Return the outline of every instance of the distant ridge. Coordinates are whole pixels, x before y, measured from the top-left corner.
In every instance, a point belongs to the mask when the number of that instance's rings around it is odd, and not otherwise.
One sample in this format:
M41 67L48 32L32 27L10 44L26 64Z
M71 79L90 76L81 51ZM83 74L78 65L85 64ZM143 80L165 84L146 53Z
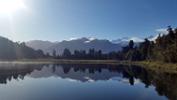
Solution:
M110 40L105 39L89 38L84 37L80 38L75 38L68 40L64 40L60 42L53 42L47 41L35 40L26 42L26 45L35 49L40 49L44 51L44 53L48 53L47 52L51 54L54 51L52 50L56 50L57 52L57 54L62 54L63 50L66 48L70 49L70 50L73 54L74 50L84 50L88 51L90 49L94 48L96 50L102 50L103 53L106 53L114 51L120 51L124 46L128 45L128 43L131 39L135 41L135 43L139 43L139 42L143 41L143 39L137 38L130 38L126 37L119 39L110 41Z
M56 50L57 52L57 54L61 54L65 48L71 49L70 50L73 54L74 50L84 50L88 51L89 49L94 48L96 50L101 50L104 52L102 53L107 53L113 51L117 51L121 50L122 45L114 43L111 42L111 41L104 39L88 38L83 37L83 38L74 39L61 41L62 42L53 42L37 40L30 41L26 42L26 45L37 50L38 49L39 49L43 50L46 54L47 52L52 53L53 50Z

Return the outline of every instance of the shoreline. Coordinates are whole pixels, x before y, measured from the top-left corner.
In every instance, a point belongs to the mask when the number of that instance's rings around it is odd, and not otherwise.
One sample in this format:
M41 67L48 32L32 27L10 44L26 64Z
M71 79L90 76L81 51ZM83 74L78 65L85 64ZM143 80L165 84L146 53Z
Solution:
M75 60L59 59L24 59L20 60L11 60L7 61L9 60L0 61L0 64L105 64L116 65L128 63L126 62L128 61L124 62L126 61L111 60Z
M144 68L153 70L158 71L177 73L177 63L174 64L170 63L157 62L143 61L126 61L110 60L75 60L59 59L25 59L21 60L9 60L11 61L6 60L0 61L0 64L100 64L117 65L136 65Z

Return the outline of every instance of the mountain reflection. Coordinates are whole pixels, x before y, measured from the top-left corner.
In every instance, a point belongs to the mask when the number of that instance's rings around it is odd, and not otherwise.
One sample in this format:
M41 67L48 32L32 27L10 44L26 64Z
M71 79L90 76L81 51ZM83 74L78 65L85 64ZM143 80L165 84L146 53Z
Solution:
M40 78L46 78L54 76L57 77L64 79L73 80L81 82L92 82L101 81L114 80L120 82L125 82L131 84L129 85L134 85L134 84L139 82L144 83L145 87L147 88L151 85L155 86L155 88L159 95L168 97L171 100L177 100L177 74L173 74L158 72L153 71L149 70L136 66L113 65L62 65L56 65L50 64L52 65L47 65L43 64L39 65L28 64L28 65L23 64L15 65L10 64L8 65L0 65L0 84L6 84L12 80L12 79L21 80L25 79L25 77Z

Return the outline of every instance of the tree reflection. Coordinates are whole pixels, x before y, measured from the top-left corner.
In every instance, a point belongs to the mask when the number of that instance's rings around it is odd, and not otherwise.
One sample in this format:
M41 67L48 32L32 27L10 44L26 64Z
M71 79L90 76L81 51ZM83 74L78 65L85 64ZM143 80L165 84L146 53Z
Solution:
M71 68L71 67L67 65L68 66L63 67L63 71L65 74L69 73L69 72Z
M19 79L23 80L26 75L31 73L35 70L41 70L43 66L44 65L36 65L38 66L34 65L14 65L16 66L12 65L8 65L10 66L0 66L0 82L1 84L5 84L8 82L6 81L11 81L13 79L17 80ZM17 66L19 67L16 67Z
M113 65L70 65L66 64L62 65L42 65L44 64L38 65L29 64L27 65L14 65L4 66L0 65L0 84L6 84L12 80L23 80L28 74L28 76L32 74L36 71L40 72L41 71L45 68L53 73L53 75L63 78L69 78L81 81L82 82L86 82L90 81L87 79L91 79L95 81L102 80L108 80L114 77L120 77L123 79L127 79L129 83L129 84L133 86L135 84L136 80L140 80L145 86L147 88L152 85L155 86L156 91L159 95L168 97L171 100L177 100L177 74L172 74L160 72L157 72L149 70L136 66ZM84 77L90 77L86 79Z

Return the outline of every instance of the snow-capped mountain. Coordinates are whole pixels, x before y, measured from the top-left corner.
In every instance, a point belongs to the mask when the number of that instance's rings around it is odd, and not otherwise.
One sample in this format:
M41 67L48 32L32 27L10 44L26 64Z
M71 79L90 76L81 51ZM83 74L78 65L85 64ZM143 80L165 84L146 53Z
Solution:
M60 41L62 42L53 42L47 41L35 40L26 42L26 45L35 49L40 49L44 51L44 53L48 53L47 52L51 54L54 51L52 50L56 50L57 52L57 54L62 54L63 50L66 48L70 49L70 50L73 54L74 50L84 50L88 51L90 49L94 48L96 50L102 50L103 53L106 53L114 51L118 51L122 49L122 47L127 46L130 40L133 40L136 44L134 45L138 45L139 43L144 41L144 39L143 38L131 37L133 38L125 37L116 40L112 40L112 41L104 39L90 38L82 37L84 38L72 38L68 40ZM151 37L147 38L151 40L155 38L154 36L149 36Z
M125 37L118 39L110 41L113 43L118 44L123 47L129 44L129 41L132 40L136 43L134 44L138 46L138 44L144 41L144 39L135 37L130 38L128 37Z
M59 42L40 41L38 40L30 41L26 42L26 45L35 49L40 49L44 51L46 54L47 52L52 53L54 49L55 50L56 50L58 54L62 54L63 50L66 48L70 49L70 50L73 54L74 50L84 50L88 51L90 49L94 48L96 50L102 50L103 53L107 53L113 51L117 51L121 50L121 49L123 45L119 43L120 44L112 43L111 41L104 39L88 38L84 38L86 37L82 38L66 40Z
M137 43L142 42L143 42L143 39L142 38L132 37L131 38L127 37L124 37L119 39L113 40L111 41L114 43L118 43L116 44L124 42L127 43L131 40L132 40Z

